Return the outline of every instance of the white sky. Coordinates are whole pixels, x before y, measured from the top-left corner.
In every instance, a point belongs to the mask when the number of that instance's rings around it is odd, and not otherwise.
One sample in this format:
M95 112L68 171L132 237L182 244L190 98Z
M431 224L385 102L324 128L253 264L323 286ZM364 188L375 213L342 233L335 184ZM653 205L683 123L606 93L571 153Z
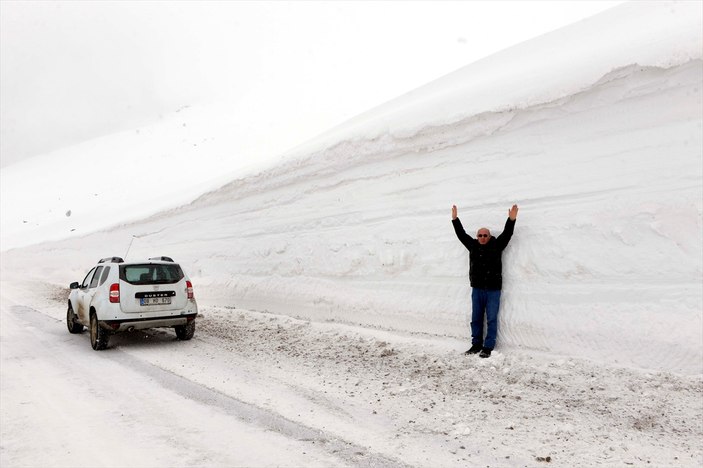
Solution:
M24 158L125 129L141 126L185 105L213 102L228 103L234 112L246 113L252 127L272 129L272 136L297 145L362 112L497 51L613 7L622 1L384 2L143 2L129 1L25 2L1 1L0 10L0 165L5 166Z

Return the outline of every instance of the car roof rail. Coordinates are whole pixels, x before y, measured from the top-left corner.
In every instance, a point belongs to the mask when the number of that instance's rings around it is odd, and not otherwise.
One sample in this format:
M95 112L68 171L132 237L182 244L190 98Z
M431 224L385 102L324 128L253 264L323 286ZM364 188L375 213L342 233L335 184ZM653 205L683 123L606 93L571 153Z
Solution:
M98 263L124 263L124 260L120 257L108 257L100 259Z
M171 257L165 256L160 256L156 257L151 257L147 259L149 260L153 260L170 262L174 262L174 261Z

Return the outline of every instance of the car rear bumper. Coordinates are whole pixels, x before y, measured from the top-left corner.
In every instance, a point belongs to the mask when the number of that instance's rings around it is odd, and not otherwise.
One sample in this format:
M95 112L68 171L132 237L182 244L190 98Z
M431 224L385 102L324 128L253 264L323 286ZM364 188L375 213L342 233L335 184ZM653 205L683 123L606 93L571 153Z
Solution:
M197 314L186 315L162 317L140 319L122 320L107 320L98 322L101 327L114 333L152 328L167 327L172 327L186 324L195 319Z

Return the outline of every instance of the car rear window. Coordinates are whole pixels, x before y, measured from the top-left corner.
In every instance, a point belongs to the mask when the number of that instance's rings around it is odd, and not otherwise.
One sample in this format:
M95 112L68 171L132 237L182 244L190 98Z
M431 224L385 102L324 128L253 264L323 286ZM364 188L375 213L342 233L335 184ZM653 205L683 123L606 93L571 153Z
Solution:
M123 265L119 267L120 271L120 279L129 283L137 285L142 284L169 284L179 282L184 276L184 275L179 265L175 264L135 264L131 265Z

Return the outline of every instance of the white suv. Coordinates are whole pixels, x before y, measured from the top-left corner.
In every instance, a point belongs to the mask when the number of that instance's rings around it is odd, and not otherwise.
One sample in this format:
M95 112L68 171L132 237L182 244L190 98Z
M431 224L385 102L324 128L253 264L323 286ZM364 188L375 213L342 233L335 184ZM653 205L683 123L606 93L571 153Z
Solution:
M71 291L68 299L67 324L69 333L82 333L84 326L89 328L91 345L94 350L101 350L107 348L110 335L125 331L159 327L173 327L179 340L190 340L194 335L197 306L193 293L192 283L178 264L168 257L153 257L144 262L126 262L120 257L103 258L89 272L81 283L74 282L70 286Z

